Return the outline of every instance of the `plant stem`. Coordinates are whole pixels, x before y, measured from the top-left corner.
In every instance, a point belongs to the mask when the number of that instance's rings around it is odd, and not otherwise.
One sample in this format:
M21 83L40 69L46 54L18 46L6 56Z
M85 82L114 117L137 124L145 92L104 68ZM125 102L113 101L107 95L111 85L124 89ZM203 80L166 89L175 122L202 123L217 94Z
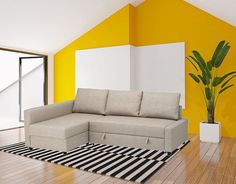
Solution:
M205 102L206 108L208 107L207 102L204 91L203 90L200 84L199 85L199 86L203 95L203 98Z
M208 123L214 123L214 110L212 109L211 108L209 112L208 110Z

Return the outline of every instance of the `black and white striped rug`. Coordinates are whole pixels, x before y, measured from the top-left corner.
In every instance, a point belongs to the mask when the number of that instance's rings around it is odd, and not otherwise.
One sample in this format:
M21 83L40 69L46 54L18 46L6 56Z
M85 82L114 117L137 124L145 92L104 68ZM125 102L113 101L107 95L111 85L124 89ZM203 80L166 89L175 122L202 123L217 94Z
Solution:
M89 144L83 145L75 149L64 154L63 152L37 148L30 150L26 147L24 142L14 144L2 147L0 147L0 151L6 152L48 162L92 172L104 175L110 176L140 183L143 183L155 173L159 169L171 158L185 146L189 141L187 141L180 145L177 149L171 153L166 153L162 151L127 147L116 146L112 145L96 144Z

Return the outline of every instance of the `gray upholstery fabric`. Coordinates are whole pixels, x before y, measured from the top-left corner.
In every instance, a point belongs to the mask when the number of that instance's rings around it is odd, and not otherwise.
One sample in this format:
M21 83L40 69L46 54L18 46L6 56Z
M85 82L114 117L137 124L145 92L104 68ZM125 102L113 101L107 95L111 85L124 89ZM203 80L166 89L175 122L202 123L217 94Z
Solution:
M159 149L163 150L167 152L171 152L175 150L179 145L188 140L188 122L186 119L176 120L169 120L150 118L124 117L114 116L107 116L107 117L96 120L90 122L89 140L92 142L107 144L113 144L125 146L132 146L153 149Z
M106 108L106 115L121 115L126 116L124 115L131 116L138 116L139 111L140 107L142 92L136 91L119 91L109 90L107 103Z
M66 101L68 102L63 102L55 104L48 105L30 109L24 111L24 115L25 123L27 124L31 124L47 120L61 116L72 113L72 112L74 101Z
M89 131L89 136L90 142L95 143L105 144L114 145L124 146L140 148L153 149L160 150L164 150L165 152L165 140L161 138L157 138L149 137L149 138L141 136L137 136L120 134L100 133Z
M35 136L31 136L31 145L29 146L36 148L42 148L46 149L64 151L68 151L73 149L83 144L89 143L88 142L88 132L84 132L71 137L70 137L66 139L62 139L49 137Z
M108 90L90 89L83 89L79 88L77 91L77 93L76 98L74 103L73 112L88 113L100 114L104 114L105 113L105 109L107 98Z
M172 119L176 120L179 119L179 108L180 94L178 93L163 93L147 92L143 92L143 96L141 104L140 115L140 116L145 117L151 117L168 119Z
M171 125L167 127L166 126L165 133L165 150L169 152L171 152L175 149L181 144L185 141L188 140L188 120L186 119L183 119L176 121L176 123Z
M99 118L101 116L97 115L89 114L77 113L74 113L67 115L48 120L37 123L31 125L29 129L29 133L30 135L48 137L56 138L65 139L72 136L88 131L88 124L90 120Z
M138 147L152 149L158 149L170 152L174 150L181 144L188 139L188 124L187 120L181 119L181 107L179 107L179 94L145 93L142 100L140 116L146 117L137 117L139 112L142 93L131 91L110 91L108 98L106 112L107 114L120 115L118 116L111 116L97 115L104 113L104 109L106 105L107 91L98 90L80 89L77 95L78 102L75 106L80 113L73 113L74 101L70 101L27 110L25 112L25 130L26 146L35 147L65 151L68 151L89 141L95 143L112 144L124 146ZM93 113L91 114L84 113L88 111Z
M55 104L48 105L36 108L29 109L24 111L24 116L25 122L24 120L25 134L25 141L27 146L30 146L30 142L29 129L30 125L36 123L47 120L52 119L57 117L66 115L67 114L71 114L72 112L74 101L66 101L68 102L63 102Z
M95 120L91 120L89 126L89 130L93 132L108 133L116 134L133 135L139 136L154 137L164 138L165 136L165 128L171 125L176 123L176 121L172 120L159 119L153 118L130 117L115 116L108 116Z

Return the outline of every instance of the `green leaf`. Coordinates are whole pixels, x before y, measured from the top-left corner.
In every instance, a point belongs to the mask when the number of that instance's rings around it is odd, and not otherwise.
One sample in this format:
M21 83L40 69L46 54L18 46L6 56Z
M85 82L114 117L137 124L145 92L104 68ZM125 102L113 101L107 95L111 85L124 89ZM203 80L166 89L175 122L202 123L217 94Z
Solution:
M219 94L223 93L223 92L233 86L235 85L233 84L230 85L220 90L218 93Z
M194 57L195 55L195 58L199 66L203 73L204 73L208 76L207 77L211 79L211 74L208 68L206 63L198 51L194 50L193 52L192 50ZM193 58L192 56L191 58Z
M199 83L200 81L198 77L192 73L189 73L189 74L195 82Z
M208 85L210 84L210 80L206 75L205 73L202 73L203 77L206 82L207 86Z
M196 70L197 72L198 70L198 69L194 63L187 57L186 58L192 65Z
M211 96L211 91L209 87L206 87L205 90L205 92L207 100L210 100L212 95Z
M230 46L228 44L230 43L227 43L221 50L221 51L216 59L215 64L214 62L214 67L218 68L223 62L228 52L229 52Z
M199 61L195 58L193 56L189 56L192 60L196 62L203 74L209 78L210 80L211 76L211 75L205 63L203 61L203 63Z
M236 73L236 71L231 71L233 72L230 72L226 74L222 77L221 78L221 82L222 82L229 76Z
M221 77L216 76L213 80L212 85L215 87L221 83Z
M198 78L200 78L200 79L204 85L207 85L207 81L206 80L203 76L199 75L198 74Z
M215 66L215 62L219 54L224 46L225 42L224 40L220 42L219 43L216 48L212 57L211 62L212 66Z
M211 59L208 63L207 61L207 66L209 71L213 70L212 69Z
M236 73L236 71L234 71L226 74L222 77L220 77L216 76L213 80L212 86L213 85L215 87L220 84L229 76Z
M206 63L198 51L194 50L192 52L198 62L199 61L206 69Z
M227 80L227 81L222 84L221 88L224 88L227 84L229 82L234 78L236 77L236 75L234 75Z

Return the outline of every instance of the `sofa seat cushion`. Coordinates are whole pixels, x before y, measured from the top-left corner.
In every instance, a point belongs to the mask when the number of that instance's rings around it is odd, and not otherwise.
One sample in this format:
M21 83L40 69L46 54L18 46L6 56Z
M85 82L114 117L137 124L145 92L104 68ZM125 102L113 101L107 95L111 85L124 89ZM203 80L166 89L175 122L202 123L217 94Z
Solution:
M95 120L90 121L89 126L90 131L93 132L107 133L116 134L131 135L140 136L151 137L164 138L165 136L165 128L177 122L175 120L171 120L152 118L133 117L115 116L105 116L105 117Z
M34 136L49 137L56 138L65 139L72 136L88 131L88 122L91 120L96 119L103 116L90 114L78 113L73 113L71 114L52 119L33 124L29 126L29 134Z

